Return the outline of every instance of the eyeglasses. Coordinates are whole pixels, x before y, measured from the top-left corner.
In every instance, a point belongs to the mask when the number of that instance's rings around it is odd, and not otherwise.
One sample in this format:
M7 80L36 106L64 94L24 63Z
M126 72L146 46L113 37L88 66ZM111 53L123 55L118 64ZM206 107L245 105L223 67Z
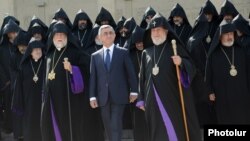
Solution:
M101 34L105 36L112 35L115 33L113 31L108 31L110 32L104 32Z

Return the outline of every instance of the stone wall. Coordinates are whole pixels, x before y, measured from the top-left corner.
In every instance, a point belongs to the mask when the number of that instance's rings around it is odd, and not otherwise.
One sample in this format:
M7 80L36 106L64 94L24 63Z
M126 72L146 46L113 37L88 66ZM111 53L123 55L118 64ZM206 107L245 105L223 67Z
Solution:
M91 19L94 21L99 11L102 6L109 10L113 16L116 21L123 15L127 18L133 16L138 23L140 22L143 14L145 10L148 6L152 6L156 10L160 12L165 16L168 17L172 8L177 2L182 5L185 10L189 20L192 25L194 21L198 15L200 8L206 0L1 0L0 9L0 24L6 12L18 18L21 22L21 27L26 29L32 16L35 15L41 19L47 24L49 24L56 10L61 7L66 11L72 23L76 13L80 8L87 12ZM250 0L231 0L234 4L238 11L247 19L250 11ZM220 6L224 0L211 0L214 4L219 12L220 10Z

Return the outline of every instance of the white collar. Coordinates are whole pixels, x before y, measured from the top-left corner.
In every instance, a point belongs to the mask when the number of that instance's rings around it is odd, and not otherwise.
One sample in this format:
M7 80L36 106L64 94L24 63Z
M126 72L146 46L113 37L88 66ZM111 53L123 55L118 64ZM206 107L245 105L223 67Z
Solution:
M105 53L107 49L109 49L111 53L112 51L113 53L114 48L114 44L113 44L109 47L107 47L103 46L104 50Z

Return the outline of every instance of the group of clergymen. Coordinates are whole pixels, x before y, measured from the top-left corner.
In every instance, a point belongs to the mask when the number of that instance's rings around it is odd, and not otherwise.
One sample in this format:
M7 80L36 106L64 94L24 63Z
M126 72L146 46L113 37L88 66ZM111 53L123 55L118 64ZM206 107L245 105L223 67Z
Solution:
M147 8L140 24L137 24L133 17L127 19L123 17L116 23L108 10L101 8L94 25L85 11L79 10L72 24L64 10L60 8L55 14L51 23L48 28L38 17L33 17L27 31L19 27L20 22L14 16L6 16L3 21L0 34L1 41L0 46L0 69L1 129L6 133L14 133L15 140L36 141L104 141L106 137L111 141L121 141L123 128L133 129L134 141L182 141L186 140L201 141L200 129L207 124L250 124L250 28L248 20L244 19L231 2L225 0L218 14L214 5L208 0L202 7L193 27L190 24L183 8L178 3L174 6L168 19L157 12L151 7ZM177 46L176 53L172 46ZM178 83L182 84L178 88Z

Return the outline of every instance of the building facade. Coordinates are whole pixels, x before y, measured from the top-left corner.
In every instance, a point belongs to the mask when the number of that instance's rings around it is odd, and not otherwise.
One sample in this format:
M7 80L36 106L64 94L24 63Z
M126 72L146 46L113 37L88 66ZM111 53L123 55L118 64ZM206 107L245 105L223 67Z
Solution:
M54 14L57 9L62 8L66 11L71 21L73 22L75 15L79 9L84 10L90 17L94 21L101 7L108 9L111 13L116 21L122 16L124 16L127 18L134 17L138 24L141 21L143 13L148 6L152 6L155 10L161 12L164 16L168 17L173 6L178 3L183 7L192 25L199 12L201 7L205 2L207 0L1 0L0 5L0 21L2 24L2 20L6 14L12 15L19 19L21 23L21 27L26 30L32 17L35 15L45 22L48 26ZM247 19L250 11L250 0L231 0L239 12ZM211 0L216 7L219 13L220 11L220 7L224 0Z

